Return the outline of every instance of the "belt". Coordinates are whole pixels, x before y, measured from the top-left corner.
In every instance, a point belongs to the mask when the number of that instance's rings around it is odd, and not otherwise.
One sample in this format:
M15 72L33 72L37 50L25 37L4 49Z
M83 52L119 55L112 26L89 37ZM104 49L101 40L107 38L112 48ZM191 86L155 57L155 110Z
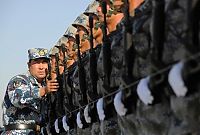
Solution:
M6 131L9 130L22 130L31 129L37 132L41 131L40 130L40 126L35 124L10 124L8 125L4 125Z

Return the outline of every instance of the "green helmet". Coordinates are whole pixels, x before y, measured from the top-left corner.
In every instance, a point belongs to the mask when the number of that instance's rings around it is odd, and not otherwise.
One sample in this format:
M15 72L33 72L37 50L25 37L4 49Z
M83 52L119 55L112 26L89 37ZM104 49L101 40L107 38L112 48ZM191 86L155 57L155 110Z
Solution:
M88 27L87 26L88 20L88 16L87 16L84 14L80 14L76 19L72 25L73 26L76 28L78 27L76 26L81 26L85 28L87 31L88 33Z
M66 44L68 42L68 38L64 36L62 36L58 41L55 46L55 47L59 47L63 44Z
M59 53L59 49L58 48L54 46L54 47L51 48L49 52L49 56L56 55L54 54Z
M89 16L90 12L92 14L95 14L98 18L97 12L97 8L99 5L99 3L97 1L93 0L92 3L89 4L84 13L85 15Z
M77 30L74 26L70 25L67 29L64 35L64 36L68 38L68 37L72 37L75 38L75 33L76 35Z

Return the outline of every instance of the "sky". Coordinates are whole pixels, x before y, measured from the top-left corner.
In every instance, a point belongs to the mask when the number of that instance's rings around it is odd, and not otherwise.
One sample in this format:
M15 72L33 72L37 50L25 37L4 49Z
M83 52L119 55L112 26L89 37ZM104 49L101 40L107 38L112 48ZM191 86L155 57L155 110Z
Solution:
M83 12L91 1L92 0L0 0L0 103L2 102L6 88L7 84L12 77L16 75L21 73L25 73L28 69L27 64L28 59L27 50L31 48L40 47L50 49L58 40L65 32L68 26L73 23L76 18ZM0 119L1 117L2 109L0 109ZM2 125L1 121L0 125Z

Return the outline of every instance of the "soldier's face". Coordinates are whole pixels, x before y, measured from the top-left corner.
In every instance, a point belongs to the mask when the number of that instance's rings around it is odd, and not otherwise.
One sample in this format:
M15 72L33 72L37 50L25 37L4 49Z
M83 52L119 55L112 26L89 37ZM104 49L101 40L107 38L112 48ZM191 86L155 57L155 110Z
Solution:
M97 30L96 25L98 22L98 17L97 16L93 14L89 14L89 16L92 15L93 19L93 35L95 35L95 33L96 33L98 29ZM90 28L89 23L88 21L87 26L89 28ZM90 31L89 30L89 32L90 32Z
M45 59L34 59L36 60L31 60L28 64L29 70L32 75L39 81L41 81L45 78L47 74L46 72L48 68L48 61Z
M81 52L84 52L90 48L89 42L88 39L88 35L84 27L80 26L78 26L77 29L77 31L78 29L77 34L79 34L80 40L80 48Z
M71 60L72 61L76 60L76 53L73 47L74 47L75 43L75 38L74 37L70 37L68 38L67 49L67 54L70 58L71 59L67 61L67 62Z
M51 75L53 80L56 79L56 74L55 70L56 64L56 59L54 55L52 55L51 58Z
M103 22L104 20L104 16L102 12L102 8L100 3L99 6L97 8L97 12L99 19L100 22ZM110 7L107 3L107 12L110 8Z
M102 42L103 34L101 28L98 28L94 34L94 36L93 34L95 41L96 39L97 44L103 43Z
M75 39L73 37L69 37L68 40L67 45L66 43L67 51L69 56L73 54L74 50L73 52L73 46L75 42Z
M119 11L122 7L122 5L125 3L121 0L114 0L113 5L115 10Z

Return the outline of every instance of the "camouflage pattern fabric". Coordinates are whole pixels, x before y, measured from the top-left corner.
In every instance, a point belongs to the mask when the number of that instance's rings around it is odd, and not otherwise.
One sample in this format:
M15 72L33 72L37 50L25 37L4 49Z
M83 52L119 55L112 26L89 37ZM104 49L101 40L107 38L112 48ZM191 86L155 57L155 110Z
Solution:
M8 84L6 92L6 97L5 95L3 106L3 117L4 125L15 124L39 124L40 122L40 107L41 109L40 103L42 99L39 94L39 87L38 83L34 77L28 72L28 73L20 75L18 75L12 78ZM19 134L22 135L26 135L34 131L28 129L26 130L16 130L6 131L1 134L5 135L7 134L11 135L15 135ZM43 83L43 87L45 85L44 81Z
M81 26L85 28L87 30L88 17L84 14L80 14L75 20L72 25L73 26L76 28L78 27L76 26Z
M70 37L70 36L74 38L75 38L75 35L77 30L74 26L70 25L67 29L64 35L66 37Z
M178 97L169 83L167 79L169 70L160 74L164 81L157 85L154 76L150 76L150 81L147 85L153 98L152 104L145 104L137 92L136 88L138 84L125 89L123 88L150 75L158 72L163 68L172 66L175 63L186 59L192 55L200 52L199 41L200 36L199 27L199 10L197 7L199 5L199 0L165 0L161 1L155 0L144 0L141 5L134 10L127 24L125 16L117 26L116 30L108 34L108 39L111 46L111 63L109 75L105 75L107 69L103 69L103 48L101 44L94 48L97 60L97 85L92 84L90 73L90 50L86 44L87 49L81 52L82 65L84 68L87 102L83 102L83 95L80 86L78 61L76 61L68 68L65 78L61 78L61 81L66 80L67 84L67 90L72 98L72 102L71 107L63 101L61 106L64 108L64 115L69 115L69 112L73 111L72 115L74 120L68 132L63 131L61 118L59 121L59 127L62 133L58 134L83 135L177 135L199 135L200 116L200 112L198 108L200 104L199 77L200 71L199 58L193 58L193 61L185 62L181 74L184 84L188 91L185 96ZM5 125L22 123L27 124L37 124L41 123L41 117L43 117L41 111L41 101L45 100L39 96L39 87L37 81L29 73L16 76L10 80L6 93L5 100L3 106ZM97 8L102 0L93 0L88 6L84 13L77 17L73 24L69 26L64 35L59 40L55 46L59 47L62 44L66 44L71 37L75 38L75 35L79 26L85 27L85 33L81 40L89 40L88 19L88 14L92 14L98 17ZM155 3L164 2L165 5L164 10L164 34L163 49L161 53L161 58L153 59L157 55L155 42L155 29L153 24L155 20ZM99 120L96 110L96 100L113 92L122 88L122 96L121 101L128 110L125 115L117 115L113 102L114 94L108 97L103 98L105 116L105 120ZM49 59L49 55L54 55L60 51L53 46L49 54L44 48L29 49L29 60L40 58L45 58ZM92 118L92 123L87 123L83 113L84 108L80 109L79 108L92 102L95 102L89 106L89 114ZM11 134L24 134L35 134L31 129L21 130L4 131L2 135ZM116 1L110 0L110 8L106 17L117 14L114 5ZM80 129L76 122L76 118L79 111L81 112L81 119L84 127ZM75 54L77 50L75 43L71 50ZM97 95L94 95L93 89L97 87ZM163 67L157 67L156 62L161 63ZM126 8L126 4L119 9L123 11L121 8ZM107 84L106 79L110 79ZM55 131L51 134L56 134ZM156 33L158 35L163 33ZM59 95L61 97L66 95Z
M41 58L45 58L49 59L49 57L48 50L43 48L32 48L34 49L29 49L28 52L28 56L29 60L34 59Z
M89 16L90 13L95 14L97 17L97 10L96 10L99 5L99 3L95 0L93 0L91 4L89 4L84 13L85 15Z

